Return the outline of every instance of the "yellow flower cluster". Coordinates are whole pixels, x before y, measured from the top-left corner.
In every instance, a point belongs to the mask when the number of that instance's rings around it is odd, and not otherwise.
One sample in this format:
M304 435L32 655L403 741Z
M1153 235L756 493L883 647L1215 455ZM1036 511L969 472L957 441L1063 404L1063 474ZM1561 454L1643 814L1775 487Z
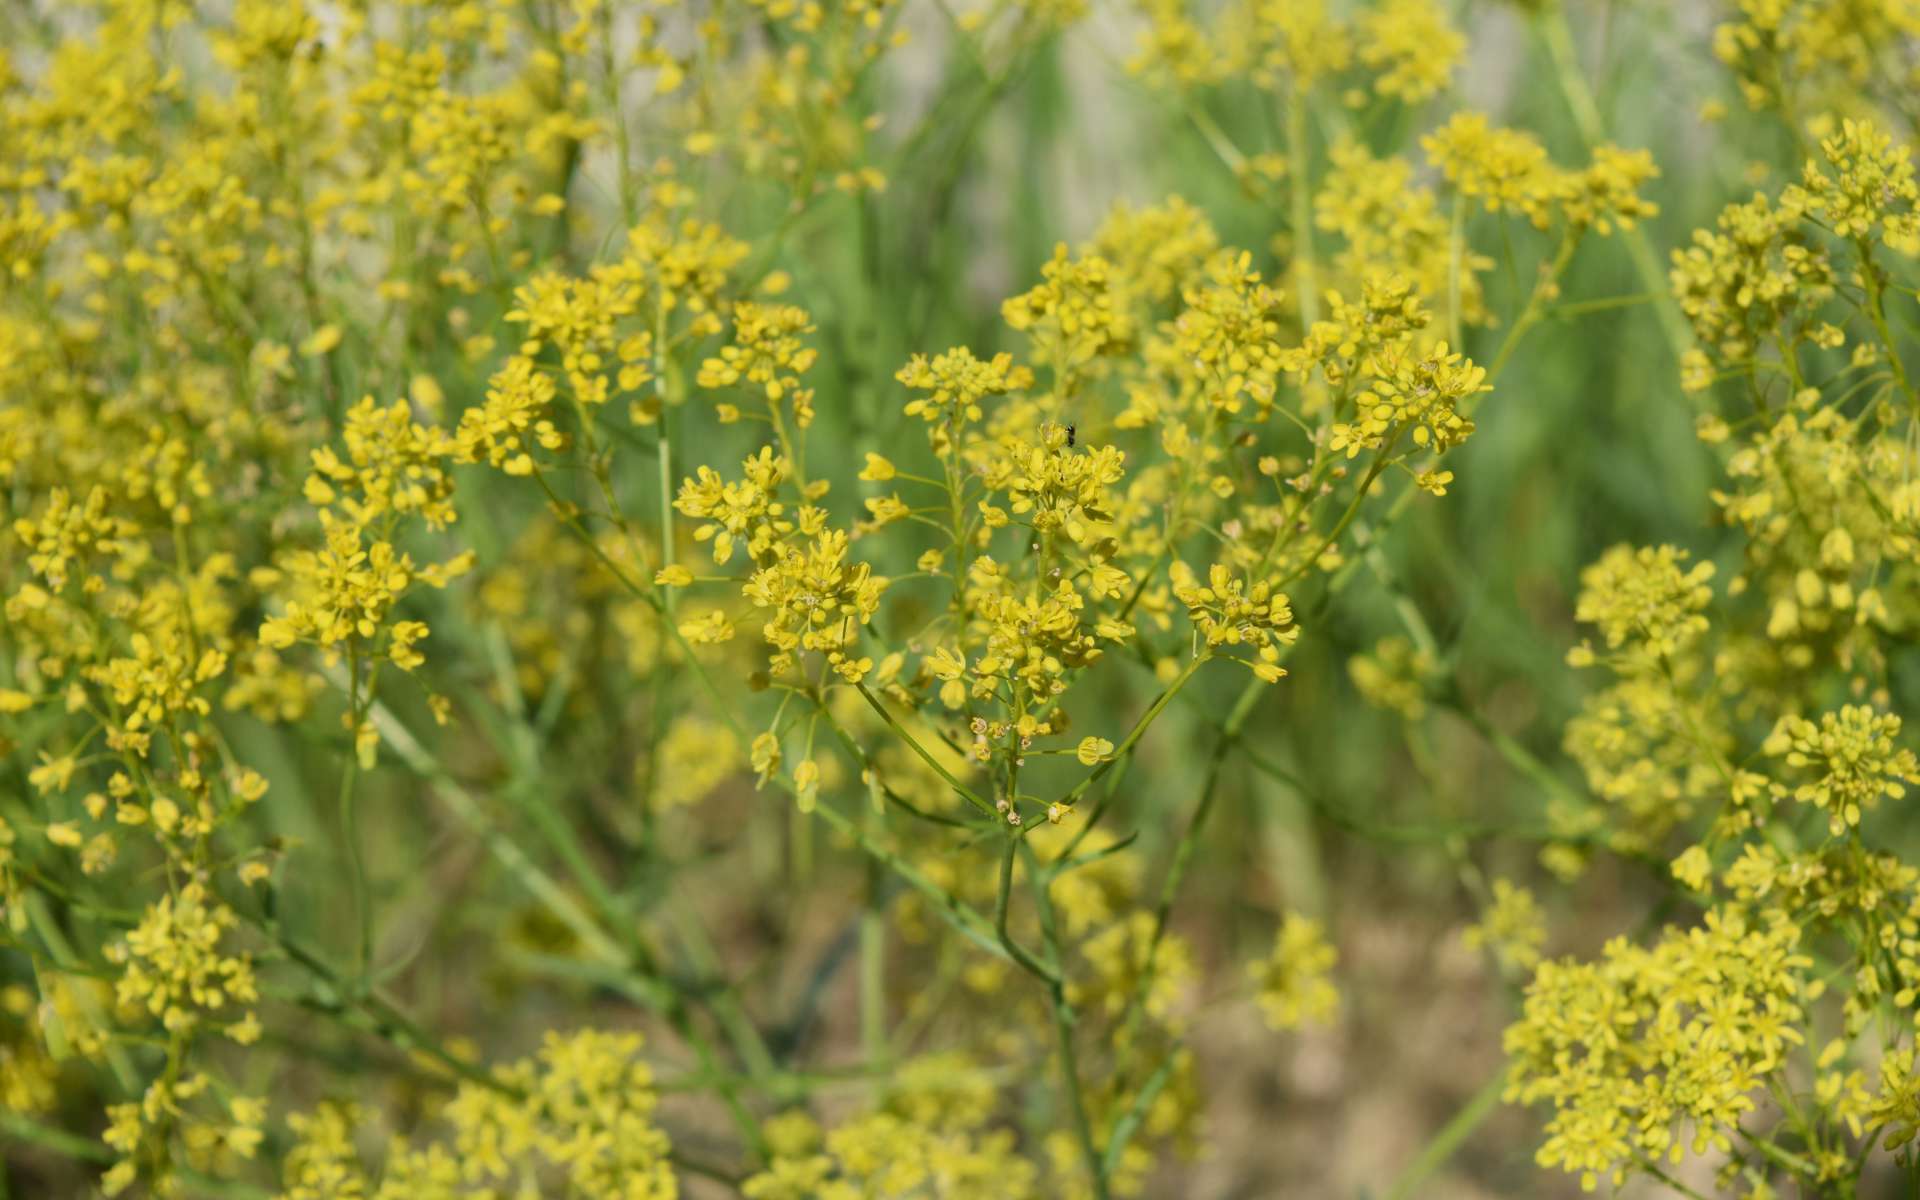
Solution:
M53 1109L58 1097L59 1068L45 1048L43 1025L34 1013L38 1002L34 993L22 985L8 985L0 994L0 1011L5 1017L5 1040L0 1045L0 1109L16 1114L31 1115Z
M1479 922L1467 928L1463 938L1468 947L1489 949L1505 971L1529 971L1541 960L1541 949L1547 938L1546 924L1535 897L1528 889L1503 878L1493 880L1490 899Z
M1443 452L1465 440L1473 432L1473 424L1459 413L1462 404L1487 389L1485 370L1449 350L1445 342L1440 342L1428 353L1416 357L1403 342L1374 363L1373 395L1358 398L1356 422L1335 424L1330 448L1355 458L1363 449L1379 450L1390 433L1395 437L1409 433L1416 446Z
M1778 329L1792 334L1812 319L1835 286L1834 271L1826 255L1790 209L1776 208L1762 195L1747 203L1730 206L1719 215L1717 232L1695 231L1692 247L1675 252L1672 279L1675 295L1701 342L1732 364L1746 360Z
M1205 285L1187 290L1184 309L1174 323L1175 348L1193 362L1207 401L1226 413L1237 414L1249 398L1263 415L1272 405L1282 365L1278 315L1280 299L1250 267L1250 255L1216 255L1209 258Z
M1011 355L1002 354L984 362L963 346L931 358L917 355L896 374L897 381L910 388L930 392L929 396L909 402L904 409L907 415L920 417L930 425L951 427L978 422L983 419L982 401L1027 386L1031 377L1013 365ZM930 436L938 436L937 430L930 430ZM935 442L936 451L941 450L941 443Z
M1906 784L1920 782L1920 761L1913 752L1895 745L1902 723L1897 715L1876 713L1867 706L1847 706L1835 713L1823 713L1818 723L1801 718L1787 718L1769 741L1768 751L1783 758L1787 766L1815 776L1792 790L1794 800L1812 804L1829 813L1830 832L1836 837L1859 825L1863 812L1875 807L1882 798L1899 799L1905 795Z
M1494 266L1494 260L1455 239L1439 193L1416 178L1415 164L1404 156L1378 158L1364 145L1348 138L1329 147L1330 167L1313 198L1315 228L1338 236L1343 243L1331 262L1346 294L1359 294L1366 284L1399 277L1405 281L1409 295L1418 294L1436 308L1457 304L1462 322L1480 323L1487 320L1480 276Z
M1907 621L1912 523L1911 389L1888 318L1889 252L1910 253L1914 186L1909 151L1869 121L1835 120L1796 185L1730 207L1673 260L1672 291L1702 344L1682 365L1685 388L1732 403L1726 418L1709 407L1696 424L1703 441L1723 451L1724 484L1711 498L1738 536L1725 589L1714 588L1715 568L1671 547L1615 547L1585 572L1575 615L1597 626L1606 654L1582 642L1568 658L1577 666L1603 662L1616 679L1585 699L1564 740L1599 805L1555 802L1549 821L1564 841L1542 855L1555 870L1576 874L1594 844L1649 861L1706 910L1698 926L1668 929L1648 946L1616 937L1596 961L1540 963L1521 1018L1507 1032L1510 1100L1552 1105L1540 1162L1578 1174L1587 1188L1711 1151L1720 1188L1790 1184L1816 1193L1856 1186L1874 1147L1913 1137L1916 1089L1909 1008L1920 972L1910 945L1920 872L1883 844L1872 811L1906 798L1920 768L1893 705L1890 629ZM1830 5L1742 5L1745 24L1721 35L1747 69L1821 57L1807 39ZM1744 81L1754 102L1785 105L1827 79ZM1886 15L1869 4L1846 19L1870 22ZM1825 1034L1827 1012L1839 1015L1840 1037Z
M776 677L796 670L801 653L818 651L837 674L850 683L859 683L873 667L873 659L858 652L862 630L874 618L888 581L874 575L868 563L849 560L847 533L839 530L808 530L804 520L800 531L810 539L802 546L776 542L773 561L759 569L743 588L745 597L758 608L772 610L762 632L771 651L769 668Z
M456 518L451 501L453 486L445 466L453 448L445 432L415 423L409 403L402 399L382 408L370 395L347 413L342 438L347 456L344 460L328 445L313 451L313 471L305 485L306 499L321 510L337 505L353 526L369 527L389 515L419 515L431 529L443 529Z
M1426 153L1460 195L1481 201L1487 211L1519 215L1544 229L1557 213L1575 230L1592 229L1604 234L1619 228L1632 229L1636 223L1658 213L1657 207L1640 195L1640 189L1659 174L1647 151L1629 151L1613 145L1596 146L1591 163L1580 169L1564 169L1552 163L1540 141L1527 131L1493 126L1483 114L1463 111L1421 141Z
M912 1087L916 1063L902 1068L909 1087L882 1109L856 1116L825 1130L803 1112L783 1114L768 1125L772 1154L768 1168L746 1180L741 1191L750 1200L855 1200L859 1197L929 1195L948 1200L1020 1200L1041 1195L1035 1166L1016 1156L1011 1132L986 1128L987 1112L975 1103L957 1109L927 1103L941 1097ZM940 1063L947 1071L971 1069L964 1064Z
M1287 595L1264 580L1245 581L1223 564L1211 565L1203 585L1184 563L1176 565L1173 587L1175 597L1187 607L1188 615L1210 650L1226 647L1247 647L1255 656L1247 665L1264 682L1275 682L1286 673L1280 666L1283 648L1291 646L1300 636Z
M1843 238L1872 238L1907 255L1920 251L1920 216L1913 211L1920 194L1910 150L1874 124L1847 119L1838 133L1822 139L1820 146L1824 164L1810 160L1805 166L1802 184L1782 195L1783 208L1816 215L1833 234Z
M1381 639L1370 652L1354 656L1348 663L1349 677L1362 697L1377 707L1396 712L1407 720L1418 721L1427 711L1426 689L1439 672L1439 665L1430 654L1405 637L1391 636Z
M743 542L750 558L757 564L771 560L780 541L795 530L794 522L786 518L786 505L777 498L781 484L792 474L789 462L764 446L742 462L742 480L730 484L709 467L699 467L696 476L683 481L674 506L682 515L704 522L696 528L693 536L697 542L711 542L713 562L724 565L731 560L737 542Z
M1550 1102L1553 1110L1537 1160L1578 1175L1589 1191L1601 1177L1619 1183L1636 1162L1662 1162L1671 1154L1730 1150L1768 1077L1782 1070L1787 1053L1803 1041L1798 1025L1815 990L1812 959L1800 948L1800 930L1791 920L1754 918L1730 911L1710 913L1703 927L1667 931L1650 950L1615 938L1596 963L1544 962L1527 987L1522 1016L1504 1035L1512 1066L1506 1095L1522 1103Z
M57 594L66 590L76 567L87 570L81 584L84 590L100 591L106 582L93 570L97 556L113 557L122 549L122 540L134 532L132 522L109 513L110 497L105 489L95 485L78 504L65 488L53 487L38 517L20 517L14 524L14 534L28 551L27 566Z
M1270 956L1249 966L1249 975L1257 991L1257 1001L1269 1026L1276 1030L1292 1030L1329 1021L1338 1009L1340 995L1328 976L1338 961L1338 952L1327 940L1319 921L1292 913L1283 921Z
M1710 625L1702 612L1712 600L1713 563L1687 564L1688 553L1672 546L1634 548L1624 545L1611 548L1600 560L1582 571L1582 588L1575 612L1576 620L1596 625L1609 651L1623 650L1663 660L1689 647Z
M651 1069L639 1057L641 1036L585 1030L570 1034L548 1033L537 1055L498 1067L481 1081L465 1082L440 1115L449 1132L441 1138L395 1138L378 1169L364 1165L354 1136L360 1114L355 1107L331 1104L289 1119L298 1140L286 1155L283 1200L310 1200L346 1196L399 1200L403 1197L481 1195L548 1170L573 1194L591 1200L672 1200L680 1194L667 1135L653 1122L657 1102Z
M1861 89L1881 79L1880 49L1920 33L1920 19L1901 0L1865 0L1835 4L1822 0L1737 0L1723 6L1728 18L1714 29L1714 55L1735 72L1743 98L1754 109L1779 109L1786 115L1828 107L1833 99L1858 97Z
M558 391L552 377L540 371L528 357L513 357L488 382L484 403L464 411L454 435L459 457L464 462L483 462L516 477L533 474L536 464L531 452L536 448L551 451L563 449L567 441L548 415Z
M223 1015L230 1006L247 1006L259 998L250 956L223 951L223 944L238 920L232 911L207 894L204 884L189 883L176 894L165 897L147 910L140 924L127 934L123 954L126 966L118 982L118 1001L123 1005L141 1008L158 1018L170 1030L180 1031L206 1018ZM240 1040L251 1040L244 1018L234 1035Z
M261 628L261 643L277 650L305 640L329 649L354 640L371 641L385 630L395 662L407 670L418 662L410 648L426 632L419 622L387 622L390 611L416 580L433 583L441 576L417 570L411 558L386 541L368 541L361 526L340 523L327 530L325 548L290 555L285 566L289 595L283 615L269 619Z
M1062 534L1076 544L1084 544L1096 536L1102 525L1112 521L1111 488L1124 478L1124 454L1112 445L1066 448L1064 429L1051 430L1043 445L1017 439L990 466L982 479L989 489L1006 497L1006 509L983 502L981 511L989 526L1003 525L1014 519L1044 538Z
M733 341L721 349L719 357L705 360L697 377L701 387L715 389L730 387L744 379L759 386L770 404L787 399L794 408L797 423L802 429L812 423L811 392L799 386L798 376L811 368L817 353L803 343L801 336L815 329L806 311L791 305L764 306L742 300L732 311Z
M1049 96L1097 94L1098 12L1084 0L929 6L916 1L314 0L29 0L0 15L0 775L0 1108L55 1190L153 1193L401 1200L535 1195L675 1200L684 1173L757 1199L1115 1197L1194 1186L1168 1163L1205 1150L1205 1035L1225 942L1185 937L1201 880L1255 773L1356 837L1440 845L1478 913L1466 939L1529 991L1508 1039L1511 1099L1550 1108L1542 1162L1597 1182L1712 1149L1726 1186L1859 1189L1874 1152L1920 1130L1920 875L1885 841L1919 772L1900 714L1920 593L1920 395L1906 371L1920 188L1903 136L1911 7L1891 0L1725 0L1716 46L1749 98L1819 150L1682 248L1658 298L1660 166L1612 140L1557 3L1528 4L1579 141L1456 103L1472 14L1435 0L1138 0L1134 59L1168 118L1145 142L1195 154L1189 196L1107 209L1105 163ZM1477 570L1400 572L1463 527L1426 521L1462 463L1511 457L1493 386L1535 337L1654 307L1724 475L1709 500L1737 545L1615 547L1582 574L1572 663L1611 673L1579 700L1552 765L1500 722L1572 698L1480 670L1420 609ZM1350 753L1276 736L1273 685L1291 670L1323 686L1342 660L1360 698L1397 714L1341 731L1408 745L1365 762L1408 808L1445 800L1495 753L1544 797L1541 824L1373 821L1321 802L1309 776ZM1482 871L1483 843L1511 835L1565 878L1612 853L1705 915L1587 962L1543 959L1554 898ZM1340 960L1311 885L1278 870L1271 950L1224 966L1276 1032L1335 1022ZM1063 150L1077 190L1054 211L1051 177L995 178L1004 127ZM501 1013L480 1045L439 979L480 980ZM496 1040L603 1021L617 1007L648 1031L557 1033L503 1066ZM1564 297L1612 257L1642 278L1619 295ZM1274 828L1221 861L1261 869L1295 834ZM751 782L791 797L770 816Z
M1027 292L1004 301L1001 315L1014 330L1028 332L1034 343L1036 355L1054 367L1056 389L1064 395L1072 394L1071 381L1098 355L1126 348L1134 333L1126 311L1117 308L1110 279L1111 265L1098 255L1071 257L1065 244L1059 244L1042 270L1043 281Z
M573 398L582 405L603 405L610 397L609 381L603 372L615 350L615 324L637 312L640 296L631 272L603 267L580 279L546 272L515 291L515 307L504 316L507 322L524 325L527 340L520 347L519 357L536 361L545 346L555 347ZM633 391L645 381L644 367L622 371L622 391ZM643 335L621 359L643 356L649 348Z
M1365 7L1349 22L1322 0L1236 0L1210 16L1190 0L1150 0L1142 5L1149 22L1130 67L1138 73L1182 87L1217 84L1242 76L1264 88L1304 90L1347 71L1357 59L1380 94L1411 104L1426 100L1446 88L1466 49L1466 38L1450 25L1444 7L1430 0L1387 0Z

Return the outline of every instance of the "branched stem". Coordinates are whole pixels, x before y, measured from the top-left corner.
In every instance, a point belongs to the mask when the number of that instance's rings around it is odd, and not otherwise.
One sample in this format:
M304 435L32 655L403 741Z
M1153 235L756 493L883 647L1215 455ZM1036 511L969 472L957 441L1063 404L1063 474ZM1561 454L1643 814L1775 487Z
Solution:
M1023 968L1051 987L1061 982L1059 972L1034 956L1017 942L1009 932L1010 901L1014 863L1021 841L1009 835L1005 840L995 911L995 931L1000 943L1011 958Z

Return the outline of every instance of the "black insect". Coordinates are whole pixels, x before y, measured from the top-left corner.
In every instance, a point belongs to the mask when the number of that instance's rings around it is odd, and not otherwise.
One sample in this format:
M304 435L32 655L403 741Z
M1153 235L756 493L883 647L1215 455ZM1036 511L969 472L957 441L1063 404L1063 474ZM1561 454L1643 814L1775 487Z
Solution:
M1075 444L1076 432L1076 426L1073 424L1068 424L1066 428L1066 444L1067 448L1073 448Z

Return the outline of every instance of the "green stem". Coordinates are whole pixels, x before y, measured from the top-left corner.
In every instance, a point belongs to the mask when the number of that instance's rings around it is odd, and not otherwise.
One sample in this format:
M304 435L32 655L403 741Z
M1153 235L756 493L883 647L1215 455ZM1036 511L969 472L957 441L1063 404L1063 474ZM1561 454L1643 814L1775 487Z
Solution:
M1073 1038L1075 1015L1066 995L1064 978L1056 973L1048 984L1047 992L1051 1021L1055 1036L1063 1085L1075 1134L1096 1200L1108 1200L1110 1194L1107 1156L1103 1156L1094 1135L1081 1084ZM1041 876L1037 859L1021 839L1017 844L1035 884L1036 901L1039 908L1043 938L1049 953L1056 962L1063 960L1064 952L1047 880Z
M1403 425L1395 428L1392 437L1377 453L1348 506L1317 550L1305 557L1278 585L1283 588L1300 578L1336 545L1357 516L1372 487L1389 464L1392 453L1405 430Z
M358 926L358 937L354 962L358 986L364 987L372 969L373 916L371 898L360 835L356 797L359 768L359 741L361 725L365 718L360 689L360 654L358 645L350 645L348 660L349 735L351 741L345 770L340 785L338 803L343 839L348 859L353 900Z
M1198 805L1176 848L1154 909L1154 927L1140 970L1139 980L1127 1000L1117 1045L1131 1046L1151 987L1158 950L1166 935L1171 912L1214 805L1225 761L1266 684L1256 678L1248 681L1223 724L1206 768Z
M663 570L675 564L675 546L673 516L673 493L671 435L669 425L671 412L663 406L660 416L660 433L657 446L659 481L660 559ZM666 588L662 601L667 619L672 620L676 606L676 588Z
M1295 83L1287 104L1286 133L1289 160L1287 166L1290 188L1293 264L1303 331L1311 327L1318 317L1318 286L1314 258L1312 227L1312 204L1306 105L1307 93Z
M1449 348L1455 352L1463 353L1463 318L1461 310L1463 287L1462 272L1464 268L1464 236L1467 200L1464 194L1456 193L1454 197L1449 240L1448 310L1449 332Z
M538 867L513 840L499 831L485 815L478 800L453 778L386 707L376 702L367 714L384 741L414 774L434 785L433 794L477 837L515 880L554 917L570 930L588 953L606 963L624 963L624 952L558 882Z
M615 940L551 878L541 871L512 840L496 830L477 802L391 713L376 703L367 712L385 741L410 768L435 784L435 794L481 838L496 859L579 938L583 947L617 972L611 983L625 995L660 1010L678 1035L693 1049L704 1070L718 1072L718 1059L709 1040L696 1027L682 997L666 980L635 976L636 957L634 949ZM735 1088L721 1088L721 1098L742 1137L755 1155L765 1158L765 1143L757 1121L742 1103Z
M759 1080L770 1078L779 1071L772 1053L746 1009L736 988L722 986L705 995L704 1001L752 1078ZM671 918L678 927L692 967L702 978L722 979L722 963L717 949L691 908L683 905L669 906Z
M56 966L62 970L74 973L86 973L40 891L26 892L24 903L32 927L47 946ZM123 1048L118 1043L108 1042L106 1050L109 1065L117 1081L125 1092L132 1094L137 1090L137 1078ZM96 994L89 989L81 988L74 993L88 1022L100 1028L109 1028L111 1023Z
M1868 314L1884 347L1889 365L1911 411L1920 407L1887 322L1884 310L1884 282L1872 253L1871 244L1864 238L1855 238L1855 246L1860 259L1860 272L1868 294Z
M1575 51L1562 0L1546 0L1538 8L1539 27L1563 94L1589 152L1608 141L1605 122ZM1644 288L1658 297L1656 309L1662 332L1677 360L1692 345L1689 324L1674 299L1657 256L1643 227L1637 225L1620 231Z
M870 857L867 862L865 903L859 921L859 1006L864 1065L875 1073L875 1099L879 1098L889 1060L885 979L886 959L885 887L881 864ZM878 773L870 767L866 772L870 804L864 818L870 837L885 830L885 810Z
M1115 764L1127 757L1146 730L1187 683L1198 669L1211 656L1203 653L1192 658L1175 678L1160 694L1132 728L1121 744L1058 802L1064 807L1070 807L1096 782L1114 768Z
M1014 860L1021 844L1020 838L1006 837L995 910L995 931L1000 943L1014 961L1051 987L1061 982L1059 972L1040 961L1016 941L1009 932L1010 901Z
M114 1160L114 1153L100 1141L79 1136L8 1110L0 1109L0 1132L4 1132L9 1138L36 1146L73 1159L97 1163L108 1163Z
M1384 1200L1406 1200L1418 1194L1420 1186L1437 1170L1446 1163L1498 1108L1501 1096L1506 1084L1506 1074L1504 1068L1460 1107L1453 1117L1426 1144L1415 1158L1392 1182L1385 1193Z
M323 984L336 1002L360 1013L369 1021L368 1030L404 1053L422 1055L441 1065L450 1074L494 1091L512 1091L482 1067L451 1054L411 1017L366 985L364 980L350 981L318 955L283 932L279 927L241 907L235 909L246 922L258 929L285 954ZM333 1007L323 1001L322 1008Z
M999 940L991 922L973 907L931 881L919 869L868 839L856 823L827 804L815 807L814 815L854 842L865 853L884 864L905 882L932 902L935 911L972 944L1001 959L1011 959Z
M1549 266L1541 273L1520 314L1515 320L1487 369L1486 384L1491 387L1504 370L1525 334L1544 318L1547 299L1570 261L1578 239L1570 234L1563 238Z
M862 683L855 683L859 693L892 730L929 766L946 781L955 792L969 801L985 815L997 816L995 806L984 799L957 778L940 762L888 711L877 697Z

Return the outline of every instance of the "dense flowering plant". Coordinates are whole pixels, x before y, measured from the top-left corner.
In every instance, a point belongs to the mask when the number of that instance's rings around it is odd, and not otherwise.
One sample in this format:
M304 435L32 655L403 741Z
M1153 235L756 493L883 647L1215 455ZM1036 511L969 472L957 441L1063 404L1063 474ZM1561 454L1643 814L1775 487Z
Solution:
M1920 16L1895 0L1711 0L1700 101L1748 167L1691 236L1662 239L1663 157L1609 136L1576 0L1021 0L961 5L915 0L28 0L0 13L0 1195L833 1200L1184 1195L1224 1158L1220 1039L1247 1072L1386 1010L1417 1022L1426 996L1368 975L1367 886L1326 871L1284 812L1444 876L1453 932L1506 1034L1491 1074L1383 1184L1411 1196L1504 1100L1532 1111L1532 1157L1589 1190L1643 1175L1686 1194L1855 1196L1920 1171L1920 872L1911 838L1913 633L1920 618L1920 387L1910 374L1920 228L1911 92ZM1515 687L1566 698L1543 740L1437 614L1410 544L1495 517L1476 497L1530 421L1512 373L1588 400L1548 344L1631 309L1672 364L1646 383L1698 433L1690 526L1604 528L1546 619L1583 628ZM1054 230L1046 147L1123 136L1093 118L1064 137L1063 92L1124 99L1195 186L1089 197ZM1541 120L1460 78L1525 34L1571 121ZM1409 761L1409 802L1370 814L1351 762ZM1475 771L1530 799L1530 818L1452 809ZM1612 872L1601 933L1550 922Z

